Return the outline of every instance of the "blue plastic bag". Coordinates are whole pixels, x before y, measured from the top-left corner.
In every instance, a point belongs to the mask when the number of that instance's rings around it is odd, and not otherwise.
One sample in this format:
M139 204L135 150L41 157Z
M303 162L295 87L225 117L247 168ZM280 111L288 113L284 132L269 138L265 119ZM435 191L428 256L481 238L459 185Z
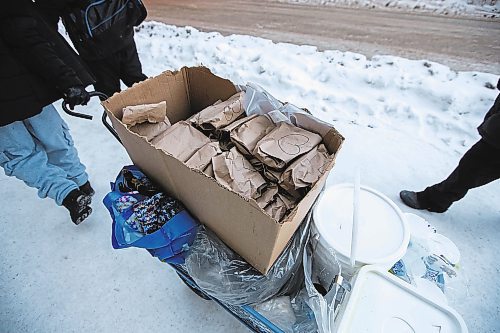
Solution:
M134 247L147 249L151 255L165 262L179 264L184 263L185 254L195 239L198 225L195 219L191 216L180 202L165 195L135 166L127 166L122 169L115 182L111 184L111 192L107 194L103 201L113 220L112 229L112 246L116 249Z

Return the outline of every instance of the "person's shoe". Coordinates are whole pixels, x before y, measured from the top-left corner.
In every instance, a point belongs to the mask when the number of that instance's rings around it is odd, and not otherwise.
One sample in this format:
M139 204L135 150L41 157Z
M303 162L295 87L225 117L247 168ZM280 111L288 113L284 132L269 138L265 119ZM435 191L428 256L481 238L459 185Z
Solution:
M63 201L62 205L70 211L70 216L73 223L77 225L84 221L87 217L91 214L92 210L90 206L91 202L91 197L80 190L76 189L70 192Z
M420 210L425 209L426 209L418 199L417 194L416 192L404 190L400 192L400 197L404 204L412 208Z
M444 213L450 206L445 207L435 206L437 205L432 205L425 201L421 198L419 199L417 192L404 190L400 192L400 197L404 204L412 208L420 210L428 210L429 212L440 213Z
M79 189L85 194L89 196L93 196L95 194L95 190L92 187L89 181L86 182L86 183L81 186L80 187Z

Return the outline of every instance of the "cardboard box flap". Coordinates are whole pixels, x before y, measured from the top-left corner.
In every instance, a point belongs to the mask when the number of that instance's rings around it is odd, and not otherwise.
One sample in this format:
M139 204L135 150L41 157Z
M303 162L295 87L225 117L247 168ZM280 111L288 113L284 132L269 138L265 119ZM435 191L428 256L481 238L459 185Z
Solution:
M323 121L309 114L301 113L292 114L292 122L298 126L309 131L319 134L323 138L323 142L327 149L330 154L336 154L344 140L343 136L330 124Z
M323 142L325 145L327 149L330 154L337 154L337 153L340 149L345 139L344 138L336 129L332 127L325 135L323 138Z
M172 124L187 118L190 113L190 108L188 96L185 88L184 79L182 73L178 71L173 72L167 71L159 75L135 84L126 90L126 93L115 94L101 104L114 115L118 119L122 119L122 111L124 107L134 105L157 103L162 101L166 101L167 107L167 116Z
M236 88L232 82L215 75L206 67L183 67L182 71L185 78L186 88L189 94L189 98L192 114L194 114L213 104L219 99L223 101L227 100L237 92Z

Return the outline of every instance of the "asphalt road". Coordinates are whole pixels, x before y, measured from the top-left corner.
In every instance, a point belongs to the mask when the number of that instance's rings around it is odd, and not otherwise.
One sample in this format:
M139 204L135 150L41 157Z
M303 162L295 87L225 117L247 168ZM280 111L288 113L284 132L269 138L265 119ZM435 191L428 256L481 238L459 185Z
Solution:
M319 6L294 5L268 0L247 1L241 0L211 0L207 1L191 0L145 0L149 14L148 19L178 26L188 25L204 31L218 31L224 35L235 34L243 34L267 38L277 42L290 42L296 44L316 45L321 50L330 49L357 52L370 57L376 54L394 55L412 59L425 59L445 64L456 70L479 71L500 74L500 18L489 19L441 16L400 12L362 8L357 9Z

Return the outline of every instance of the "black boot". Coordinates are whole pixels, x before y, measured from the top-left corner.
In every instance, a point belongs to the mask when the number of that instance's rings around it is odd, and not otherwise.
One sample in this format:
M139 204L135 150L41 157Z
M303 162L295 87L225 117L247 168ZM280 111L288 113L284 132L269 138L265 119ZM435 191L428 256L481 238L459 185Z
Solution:
M431 212L440 213L446 212L447 208L436 208L430 205L428 201L423 194L425 192L416 192L404 190L400 192L400 197L404 204L412 208L420 210L427 210Z
M91 214L92 210L90 206L91 200L90 196L77 189L70 192L63 201L63 206L69 210L72 222L77 225L84 221L87 217Z
M422 210L422 209L426 209L426 207L422 205L422 203L418 200L417 193L412 191L411 191L404 190L400 192L400 197L403 202L403 203L412 208Z
M86 183L79 187L80 191L89 196L93 196L95 194L95 190L92 187L89 181L86 182Z

